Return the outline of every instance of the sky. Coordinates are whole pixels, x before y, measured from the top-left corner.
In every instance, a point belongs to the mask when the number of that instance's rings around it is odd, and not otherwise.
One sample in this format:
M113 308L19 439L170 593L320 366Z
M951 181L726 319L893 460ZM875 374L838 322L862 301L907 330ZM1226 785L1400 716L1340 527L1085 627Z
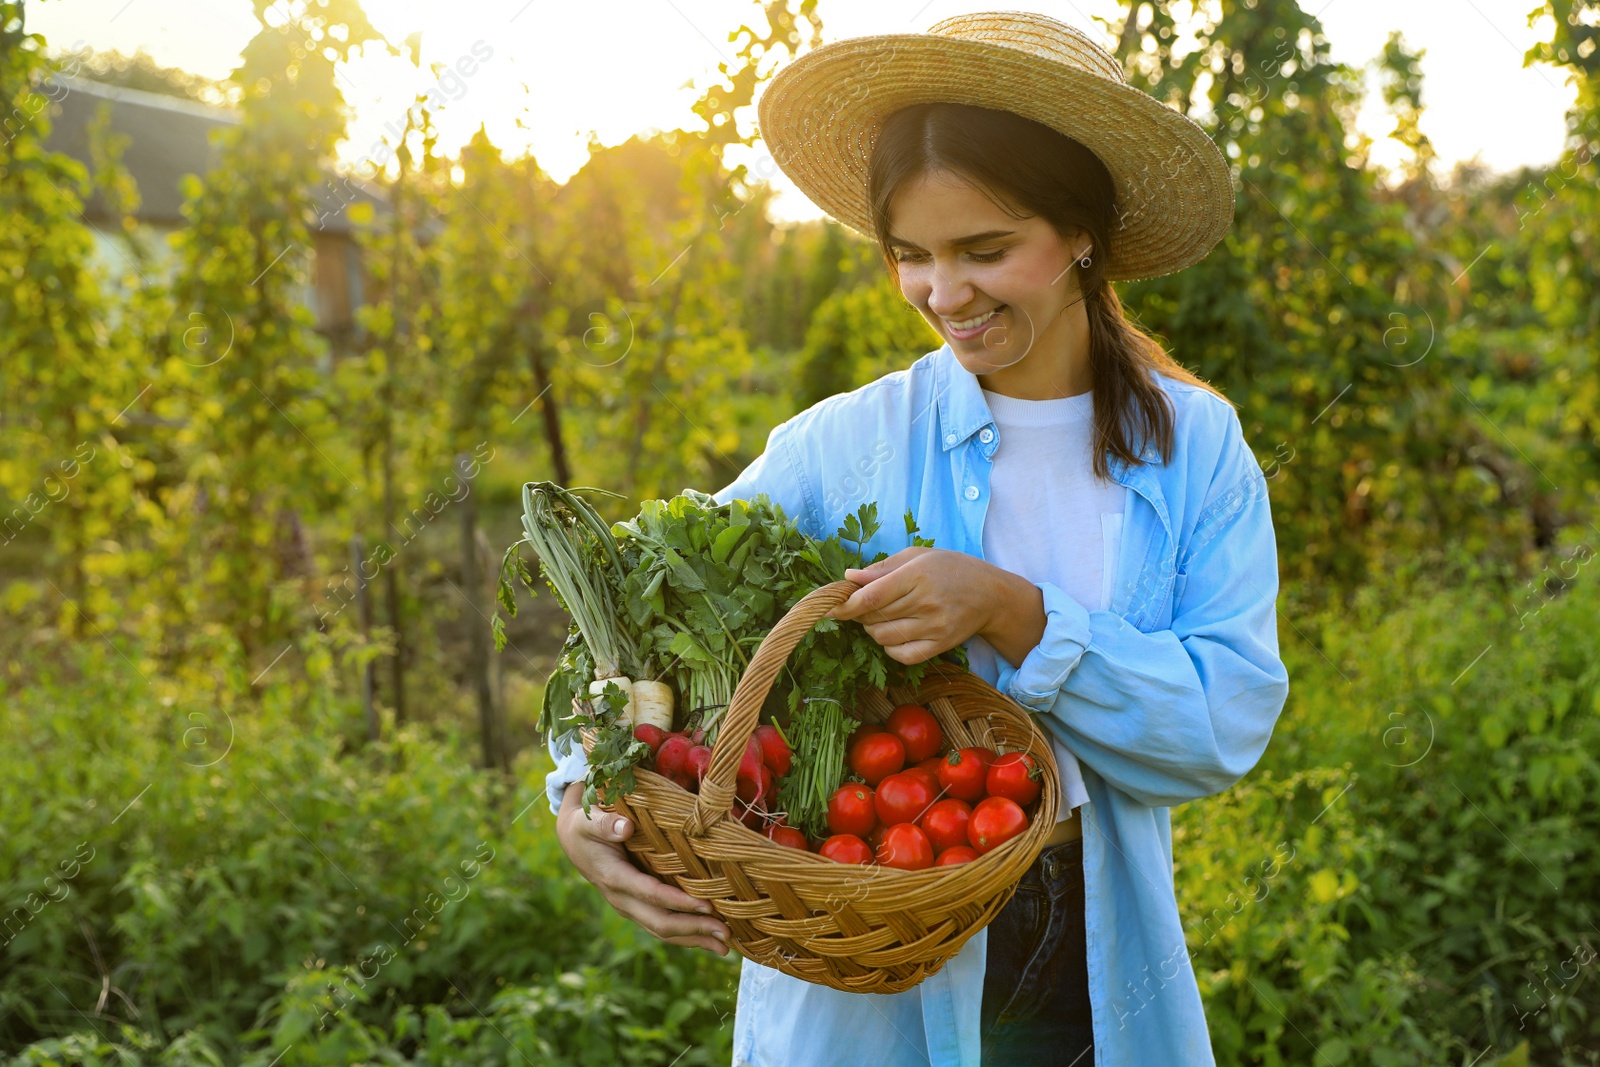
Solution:
M688 107L735 52L727 35L742 22L762 21L753 0L454 0L365 0L363 6L375 26L395 43L420 30L424 66L473 56L473 76L440 84L446 101L436 117L443 147L462 145L481 123L503 149L530 148L547 174L562 182L583 165L591 137L610 146L646 130L700 126ZM1410 49L1422 48L1424 129L1445 167L1474 157L1495 171L1555 161L1563 150L1564 114L1576 92L1559 68L1521 65L1524 52L1549 31L1547 22L1528 23L1538 0L1302 0L1302 6L1321 18L1334 60L1362 67L1380 52L1390 30L1401 30ZM29 29L44 34L53 49L83 45L129 53L143 47L159 63L219 79L227 76L257 26L249 0L35 0L27 6ZM343 71L341 86L353 110L349 140L340 153L349 164L364 160L388 123L398 122L416 95L435 87L436 78L396 57L359 57ZM818 0L825 41L867 34L920 32L952 14L1024 5L954 0ZM1083 30L1109 48L1115 42L1093 16L1114 19L1125 4L1113 0L1030 0L1025 6ZM1404 151L1385 138L1392 126L1373 78L1357 127L1374 139L1373 162L1393 165ZM772 215L783 222L818 217L821 213L778 173ZM734 146L726 160L753 165L760 153ZM754 107L738 115L742 131L755 126Z

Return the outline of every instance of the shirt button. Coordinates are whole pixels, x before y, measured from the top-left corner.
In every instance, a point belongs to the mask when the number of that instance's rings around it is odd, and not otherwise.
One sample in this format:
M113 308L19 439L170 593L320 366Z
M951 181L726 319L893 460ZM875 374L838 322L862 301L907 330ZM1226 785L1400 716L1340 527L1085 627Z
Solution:
M994 439L994 431L990 428L986 427L980 431L979 438L984 443L988 443Z
M974 485L968 485L965 489L965 495L968 500L976 500L980 494L979 488Z
M959 439L955 433L948 433L945 437L945 443L948 445L953 445Z

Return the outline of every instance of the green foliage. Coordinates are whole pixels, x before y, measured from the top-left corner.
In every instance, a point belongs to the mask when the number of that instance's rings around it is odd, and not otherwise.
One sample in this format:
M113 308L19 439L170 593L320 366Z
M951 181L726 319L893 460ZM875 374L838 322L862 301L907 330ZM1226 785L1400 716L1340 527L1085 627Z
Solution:
M735 969L708 954L666 947L609 910L594 891L568 877L541 786L549 758L530 750L510 781L476 772L467 740L430 740L411 727L359 757L348 756L342 728L360 713L346 704L315 711L295 686L268 686L257 708L168 697L103 643L58 649L65 663L31 684L0 693L0 745L14 755L0 766L0 896L11 924L0 937L0 1048L20 1051L12 1062L270 1063L343 1064L358 1056L391 1063L472 1064L521 1061L506 1042L536 1063L668 1063L693 1043L682 1063L727 1062ZM106 982L102 1016L77 1014L95 1004Z
M902 297L889 275L882 273L874 281L858 288L841 291L823 301L812 315L800 359L800 380L795 399L798 407L807 407L837 393L849 391L905 366L942 343L919 313Z
M252 1L261 28L222 87L136 61L126 71L67 56L69 70L231 103L241 122L217 144L219 166L189 185L188 223L166 257L131 222L137 195L101 122L90 129L90 168L45 150L52 71L19 3L0 1L0 278L0 647L0 1048L16 1063L714 1063L728 1060L733 971L724 960L655 944L573 876L541 807L542 742L594 666L551 599L496 630L520 777L478 774L460 738L472 687L463 650L482 618L446 508L477 492L492 542L510 540L529 478L623 487L604 521L633 516L640 501L728 484L795 410L903 367L939 342L882 271L876 248L828 221L779 227L768 218L770 163L726 164L755 137L738 123L769 70L822 30L813 4L765 0L693 107L703 126L602 147L564 184L480 134L447 160L425 109L408 109L404 137L371 175L389 209L356 222L367 302L351 336L320 328L305 301L327 239L317 208L345 122L338 64L380 39L353 0ZM1394 35L1372 62L1403 158L1388 174L1354 126L1364 69L1334 62L1317 18L1290 0L1225 0L1198 23L1171 0L1143 0L1107 26L1134 84L1206 124L1231 165L1238 196L1234 227L1200 265L1118 289L1131 314L1231 398L1271 480L1291 702L1261 769L1231 792L1174 813L1178 893L1220 1063L1595 1063L1595 841L1597 604L1588 535L1600 489L1600 108L1595 0L1543 0L1548 35L1526 57L1555 65L1577 88L1561 160L1496 177L1468 164L1442 176L1425 136L1420 54ZM760 529L694 544L657 575L693 572L723 620L782 599L740 558ZM417 715L384 743L371 746L357 694L377 660L409 669ZM878 515L865 511L805 564L819 581L859 562ZM804 653L814 670L855 671L841 627L824 619ZM393 583L385 618L366 624L356 594L381 569ZM91 194L114 215L96 234L81 219ZM379 714L399 714L393 680L374 694ZM785 675L774 688L774 713L800 692ZM671 633L661 648L689 660L699 653ZM470 449L482 478L450 466ZM353 566L352 533L373 547Z
M1600 867L1590 843L1600 836L1600 818L1591 799L1600 787L1600 587L1584 569L1532 614L1485 588L1464 587L1380 603L1369 596L1355 618L1298 619L1282 640L1292 682L1288 707L1261 770L1234 791L1174 812L1178 896L1220 1063L1354 1062L1409 1064L1468 1062L1491 1046L1501 1055L1526 1041L1531 1063L1589 1064L1600 1051L1600 1022L1591 1009L1600 951L1593 910Z

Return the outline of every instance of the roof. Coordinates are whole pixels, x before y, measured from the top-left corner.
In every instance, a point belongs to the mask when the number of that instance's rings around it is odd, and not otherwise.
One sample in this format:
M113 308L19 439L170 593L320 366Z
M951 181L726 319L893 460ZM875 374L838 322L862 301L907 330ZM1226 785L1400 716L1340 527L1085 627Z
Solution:
M186 174L204 175L217 162L217 151L210 138L215 131L240 124L240 117L233 111L167 95L109 85L77 77L57 76L55 80L66 92L52 105L51 129L46 145L92 167L88 130L103 106L110 108L110 133L128 138L121 162L137 184L141 202L134 216L145 223L184 226L182 180ZM348 234L352 228L344 209L351 203L368 203L378 212L388 211L381 189L353 177L337 176L338 191L323 185L314 194L326 218L321 231ZM98 190L86 205L85 214L90 219L105 218L110 214Z

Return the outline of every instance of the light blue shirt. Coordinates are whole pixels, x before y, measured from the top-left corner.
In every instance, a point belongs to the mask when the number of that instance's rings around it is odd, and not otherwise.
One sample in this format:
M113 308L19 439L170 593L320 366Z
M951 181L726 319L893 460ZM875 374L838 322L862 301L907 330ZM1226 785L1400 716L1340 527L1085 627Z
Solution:
M1097 1067L1212 1064L1207 1029L1175 898L1168 807L1226 790L1258 762L1289 691L1276 632L1277 557L1266 482L1231 406L1207 390L1159 376L1175 412L1174 449L1168 464L1150 444L1136 467L1109 456L1111 477L1131 490L1109 610L1091 612L1050 583L1039 583L1047 619L1043 640L1016 667L999 657L989 682L1031 711L1079 759L1090 800L1082 807L1087 948ZM910 544L900 518L908 508L935 545L980 557L992 457L1000 438L978 381L945 346L859 389L826 399L771 430L765 452L715 497L720 502L765 493L813 537L828 536L862 503L877 500L881 529L864 551L894 553ZM976 933L940 972L900 995L851 994L806 982L743 960L734 1037L734 1063L776 1067L791 1064L977 1065L987 930ZM546 782L552 811L558 811L564 786L584 775L583 751L551 748L558 765Z

